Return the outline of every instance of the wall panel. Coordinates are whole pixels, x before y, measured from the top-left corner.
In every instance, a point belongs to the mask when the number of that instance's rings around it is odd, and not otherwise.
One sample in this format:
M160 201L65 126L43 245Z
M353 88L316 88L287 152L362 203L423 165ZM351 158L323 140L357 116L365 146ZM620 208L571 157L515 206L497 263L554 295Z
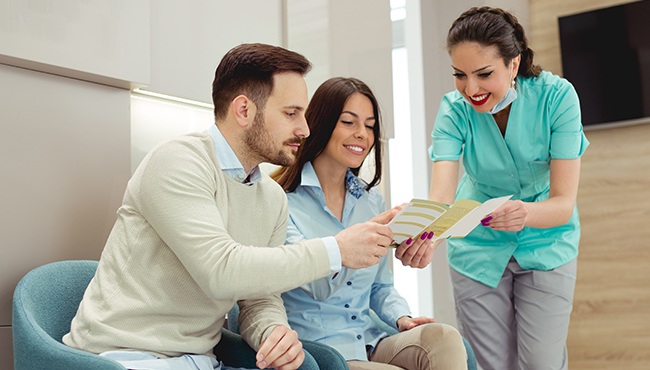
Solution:
M650 211L650 125L643 125L586 131L591 145L583 157L578 202L582 223L582 231L575 298L568 339L570 369L647 369L650 362L650 290L647 285L650 268L650 229L646 224ZM531 0L531 46L536 53L535 60L544 68L561 74L561 63L557 17L630 2L623 0Z

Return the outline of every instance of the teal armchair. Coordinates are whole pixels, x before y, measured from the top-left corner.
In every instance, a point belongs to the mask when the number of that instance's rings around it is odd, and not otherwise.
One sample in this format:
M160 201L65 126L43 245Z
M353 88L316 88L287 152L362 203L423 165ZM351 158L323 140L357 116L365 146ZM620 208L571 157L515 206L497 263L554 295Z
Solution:
M66 346L62 342L62 336L69 331L71 322L76 312L87 285L95 274L97 261L60 261L38 267L26 274L19 282L14 292L13 303L12 329L14 353L14 370L46 369L55 370L84 369L111 370L127 370L122 365L110 359Z
M122 365L110 359L66 346L62 342L63 335L69 332L71 323L87 286L95 273L98 261L69 260L50 263L36 268L26 274L19 282L14 292L12 325L14 354L14 370L46 369L51 370L127 370ZM240 335L231 332L223 327L221 340L215 349L215 353L219 352L218 358L229 366L255 368L255 352L243 340ZM318 370L315 359L309 358L313 367L304 369Z

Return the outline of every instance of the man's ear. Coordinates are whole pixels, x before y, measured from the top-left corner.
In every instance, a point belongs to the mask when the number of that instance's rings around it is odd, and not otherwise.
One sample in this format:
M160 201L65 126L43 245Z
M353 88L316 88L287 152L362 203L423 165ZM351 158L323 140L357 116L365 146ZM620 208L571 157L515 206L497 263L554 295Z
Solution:
M242 127L246 127L252 123L256 114L257 107L249 98L244 95L239 95L232 100L231 104L231 108L233 116L238 124Z

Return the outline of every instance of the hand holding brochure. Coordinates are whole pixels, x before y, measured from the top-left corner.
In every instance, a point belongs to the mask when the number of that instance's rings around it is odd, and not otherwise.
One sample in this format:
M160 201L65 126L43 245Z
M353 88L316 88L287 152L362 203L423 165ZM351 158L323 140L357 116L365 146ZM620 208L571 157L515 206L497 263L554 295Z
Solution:
M459 238L464 237L476 227L482 219L505 203L513 195L490 199L483 203L472 200L459 200L451 205L423 199L413 199L398 213L388 225L394 233L394 241L398 245L409 238L414 238L424 232L434 232L434 239Z

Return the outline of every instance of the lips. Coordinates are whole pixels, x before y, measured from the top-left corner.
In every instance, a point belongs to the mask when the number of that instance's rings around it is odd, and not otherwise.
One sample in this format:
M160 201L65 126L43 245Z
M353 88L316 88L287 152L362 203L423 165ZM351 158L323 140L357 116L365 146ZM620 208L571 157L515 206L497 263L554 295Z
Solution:
M356 154L363 154L364 150L362 147L354 145L344 145L344 146L347 150L352 152Z
M469 100L473 105L480 106L486 103L489 98L491 94L489 93L484 93L486 94L481 94L468 97L470 98Z

